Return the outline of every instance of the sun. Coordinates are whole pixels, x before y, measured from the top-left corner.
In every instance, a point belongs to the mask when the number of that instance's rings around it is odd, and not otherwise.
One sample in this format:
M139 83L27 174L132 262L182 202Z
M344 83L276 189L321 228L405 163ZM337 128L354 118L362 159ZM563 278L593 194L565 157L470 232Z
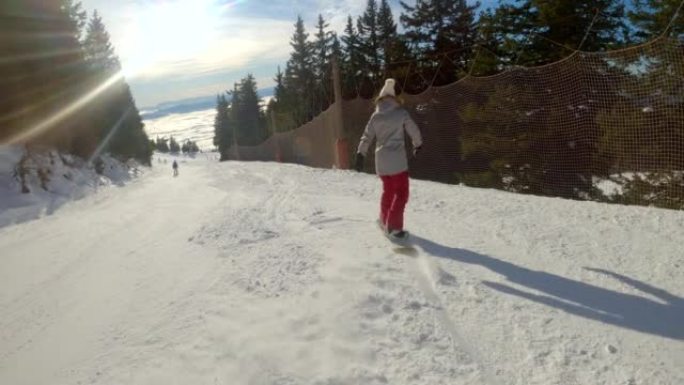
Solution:
M126 31L126 36L121 55L124 72L127 76L140 76L164 73L166 65L192 59L207 53L218 35L222 16L226 8L221 6L214 0L179 0L157 1L151 0L141 4L130 10L129 21Z

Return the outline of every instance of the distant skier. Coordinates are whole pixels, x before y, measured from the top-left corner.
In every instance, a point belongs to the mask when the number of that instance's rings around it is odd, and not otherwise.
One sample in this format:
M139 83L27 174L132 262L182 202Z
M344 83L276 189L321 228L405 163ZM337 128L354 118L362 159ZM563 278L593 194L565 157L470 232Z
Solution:
M404 210L409 198L409 185L408 162L406 155L404 132L408 133L413 143L415 157L422 146L422 139L420 131L406 110L402 106L395 93L395 79L387 79L384 86L376 100L376 110L369 120L362 137L358 148L355 163L355 169L360 172L363 168L365 157L372 141L376 139L375 161L376 173L381 178L383 185L380 214L378 223L391 239L401 241L407 238L408 234L404 229Z
M178 168L178 164L176 160L174 160L172 165L173 171L173 176L176 177L179 175Z

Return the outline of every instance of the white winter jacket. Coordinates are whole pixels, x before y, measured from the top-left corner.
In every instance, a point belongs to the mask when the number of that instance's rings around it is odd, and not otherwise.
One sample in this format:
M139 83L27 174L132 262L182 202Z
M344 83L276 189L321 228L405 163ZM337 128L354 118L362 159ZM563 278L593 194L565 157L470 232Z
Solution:
M414 148L422 146L421 132L406 110L402 108L396 100L387 98L379 102L376 110L369 120L361 139L357 152L365 156L372 141L376 138L375 162L376 174L380 176L393 175L409 170L405 147L404 132L408 133L413 143Z

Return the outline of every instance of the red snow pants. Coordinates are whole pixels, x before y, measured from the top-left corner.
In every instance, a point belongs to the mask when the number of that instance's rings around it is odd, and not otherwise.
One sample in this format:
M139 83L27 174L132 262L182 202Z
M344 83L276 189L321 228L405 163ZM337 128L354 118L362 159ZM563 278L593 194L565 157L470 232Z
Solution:
M383 183L383 191L381 199L381 204L380 219L389 231L394 230L403 230L404 220L404 210L409 197L409 176L408 171L397 174L386 176L380 176Z

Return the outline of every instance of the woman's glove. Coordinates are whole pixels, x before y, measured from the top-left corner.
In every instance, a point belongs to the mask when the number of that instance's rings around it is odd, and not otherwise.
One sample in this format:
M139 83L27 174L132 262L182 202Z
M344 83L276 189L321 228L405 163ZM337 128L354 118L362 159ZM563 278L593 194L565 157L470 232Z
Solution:
M363 170L364 162L364 157L362 154L358 153L356 155L354 168L357 172L361 172Z

